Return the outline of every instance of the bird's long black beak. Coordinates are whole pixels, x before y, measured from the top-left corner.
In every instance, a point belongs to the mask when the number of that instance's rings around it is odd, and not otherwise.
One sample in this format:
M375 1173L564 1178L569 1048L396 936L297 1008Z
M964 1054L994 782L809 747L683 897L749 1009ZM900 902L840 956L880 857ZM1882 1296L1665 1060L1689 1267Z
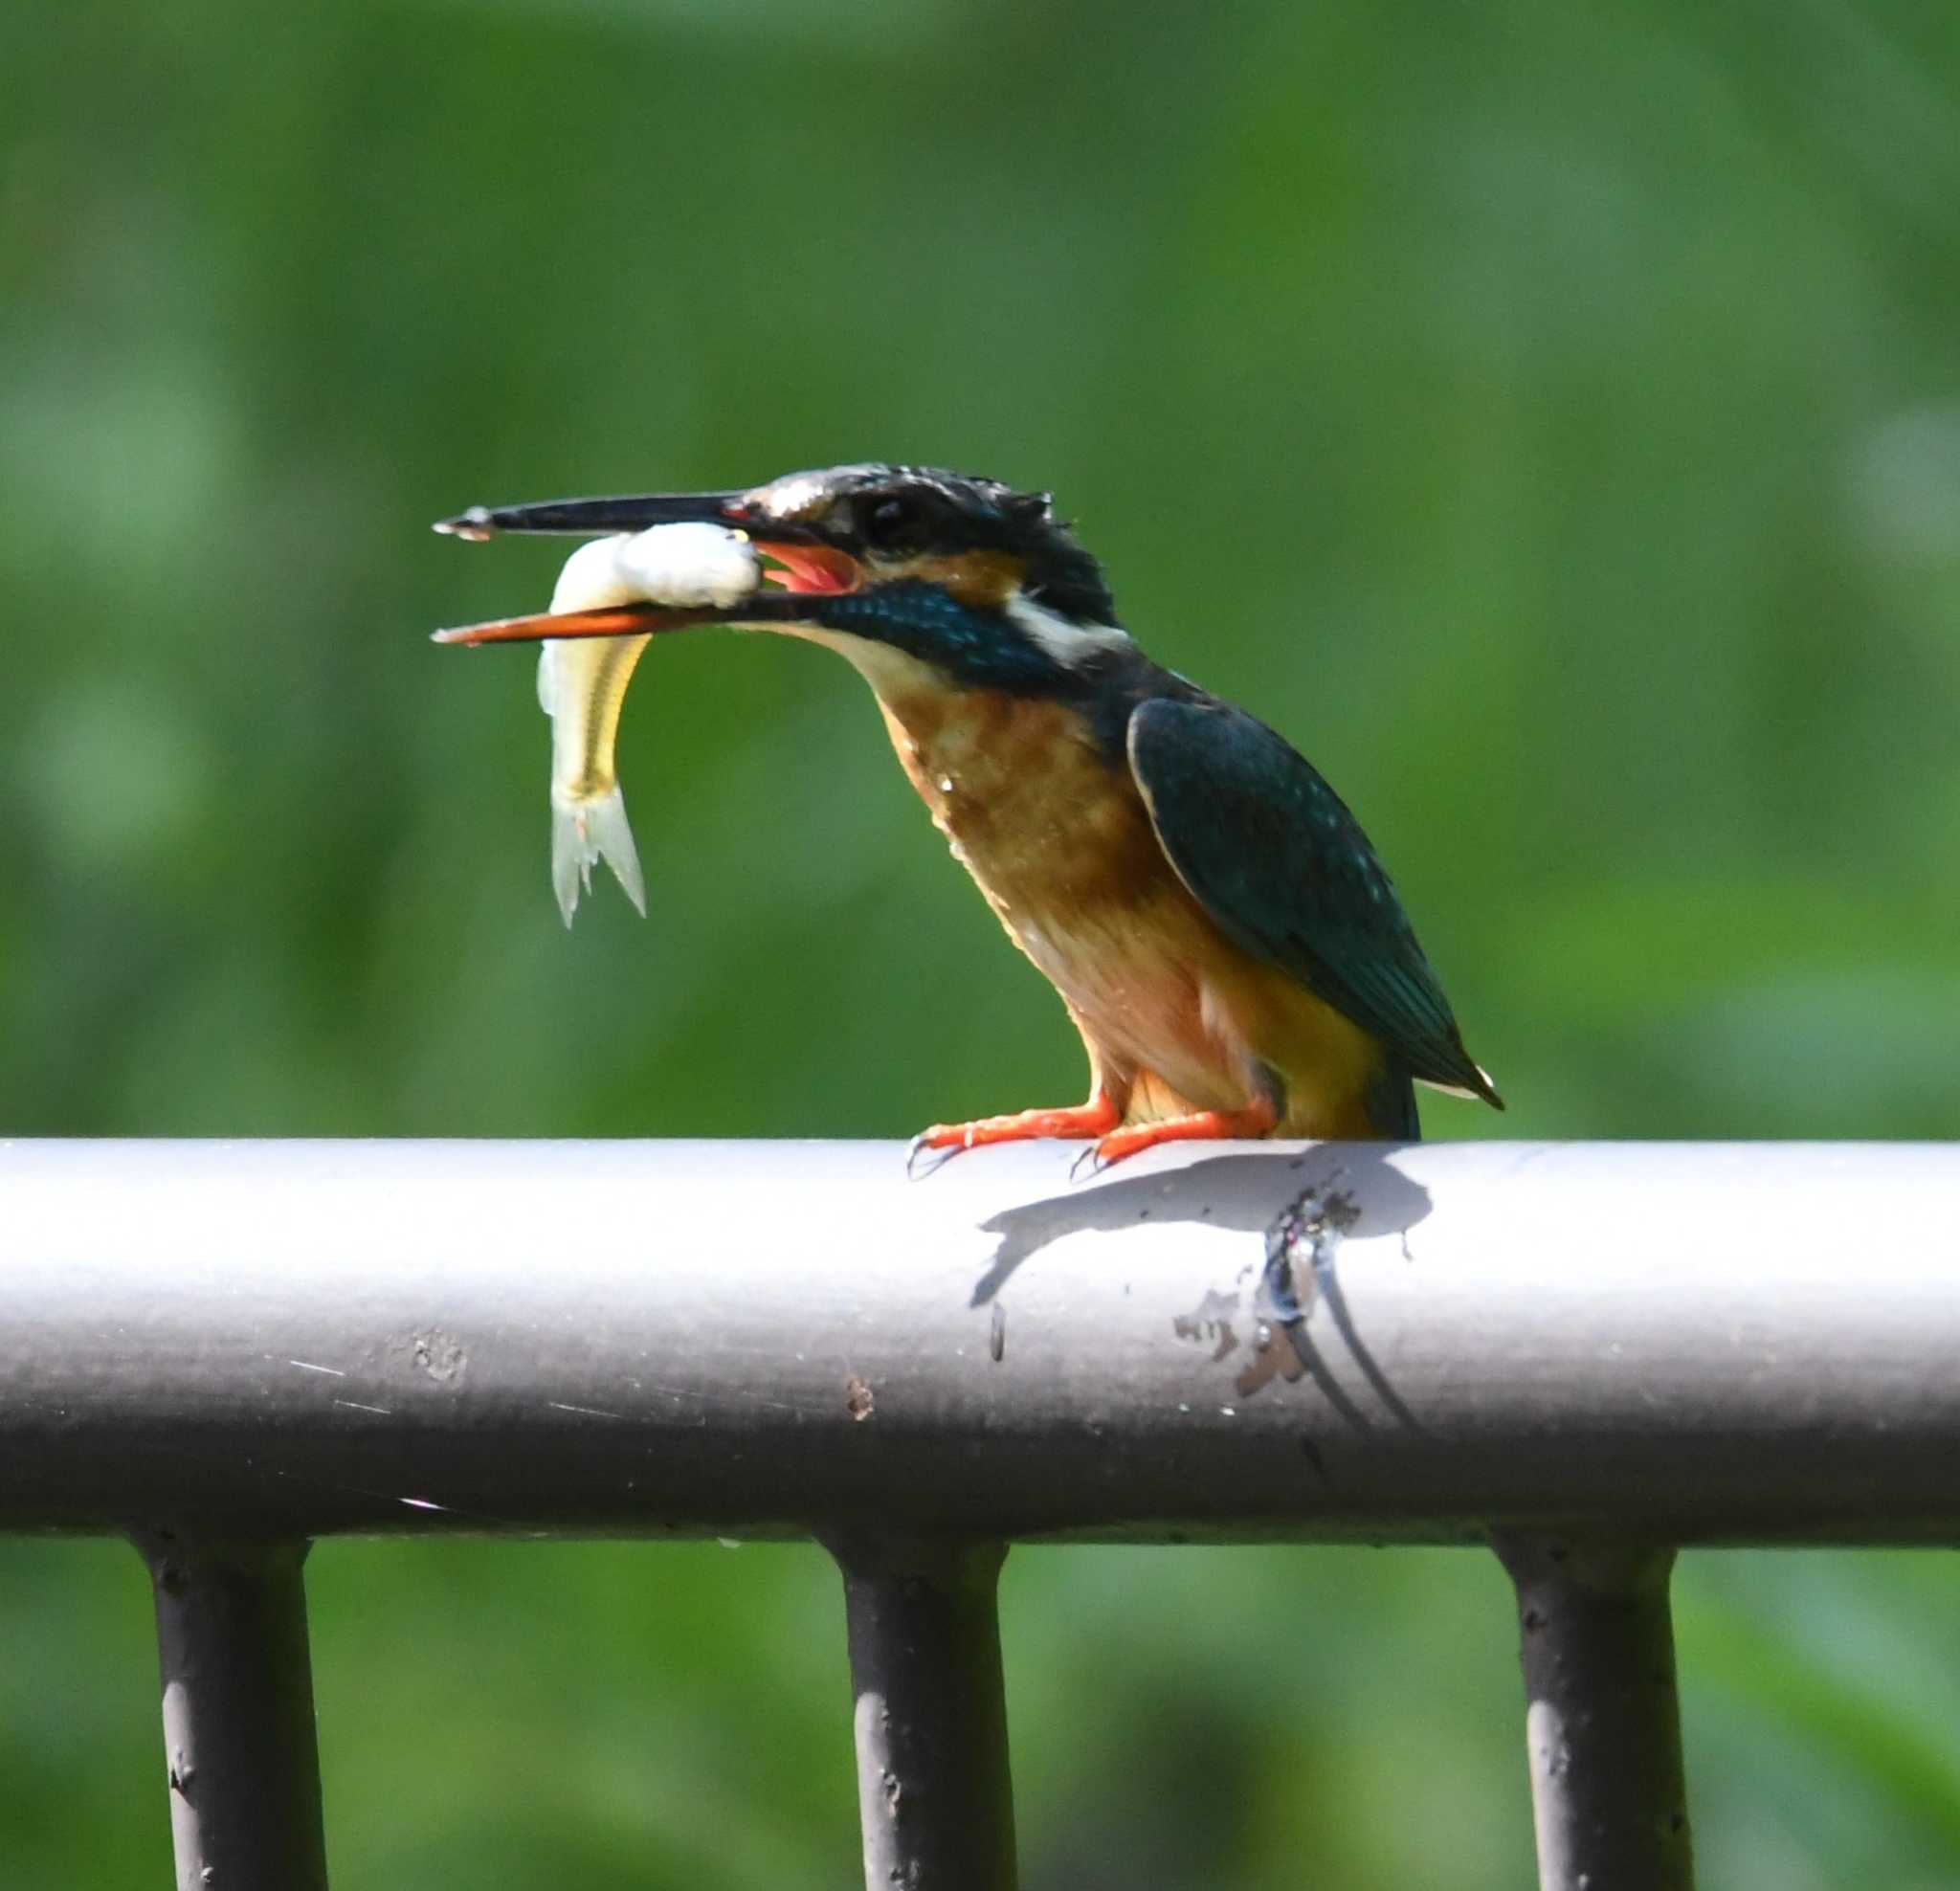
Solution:
M460 644L645 634L716 623L791 624L809 621L813 612L811 597L851 590L859 575L853 560L830 546L809 525L765 514L744 491L581 499L496 507L475 506L434 526L437 532L479 542L502 533L599 535L641 531L669 523L710 523L745 533L777 567L769 574L779 588L761 591L730 608L634 604L577 612L535 614L437 631L434 641Z
M666 523L705 523L745 529L754 521L744 509L745 493L730 491L691 494L665 494L591 498L493 507L474 506L454 518L435 523L434 530L478 542L501 533L595 535L640 531Z

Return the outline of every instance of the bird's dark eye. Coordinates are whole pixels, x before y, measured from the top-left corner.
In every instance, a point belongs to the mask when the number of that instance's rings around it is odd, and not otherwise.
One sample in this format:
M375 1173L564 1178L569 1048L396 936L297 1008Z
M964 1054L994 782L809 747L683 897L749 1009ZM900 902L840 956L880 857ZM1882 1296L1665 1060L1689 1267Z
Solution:
M886 495L869 501L860 510L858 523L858 533L867 545L885 551L899 551L916 548L923 542L924 520L923 509L913 499L901 495Z

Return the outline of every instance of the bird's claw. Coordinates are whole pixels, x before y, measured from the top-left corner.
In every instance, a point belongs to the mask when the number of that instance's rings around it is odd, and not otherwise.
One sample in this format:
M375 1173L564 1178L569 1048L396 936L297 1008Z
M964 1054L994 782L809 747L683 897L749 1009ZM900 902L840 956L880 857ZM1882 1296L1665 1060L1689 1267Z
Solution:
M943 1133L936 1126L923 1131L913 1138L908 1147L905 1166L907 1180L914 1181L924 1179L936 1172L968 1146L963 1143L934 1142L934 1137ZM929 1158L922 1168L922 1158Z
M1102 1144L1092 1144L1093 1152L1101 1156L1098 1168L1125 1152L1111 1145L1110 1135L1119 1120L1119 1112L1106 1094L1099 1090L1087 1103L1062 1108L1040 1108L957 1123L934 1123L914 1139L908 1150L906 1168L909 1178L932 1173L950 1157L967 1149L1021 1142L1054 1139L1102 1138ZM930 1151L937 1159L922 1168L921 1159Z
M1089 1143L1077 1156L1069 1168L1069 1181L1074 1182L1099 1175L1110 1160L1104 1156L1101 1141Z

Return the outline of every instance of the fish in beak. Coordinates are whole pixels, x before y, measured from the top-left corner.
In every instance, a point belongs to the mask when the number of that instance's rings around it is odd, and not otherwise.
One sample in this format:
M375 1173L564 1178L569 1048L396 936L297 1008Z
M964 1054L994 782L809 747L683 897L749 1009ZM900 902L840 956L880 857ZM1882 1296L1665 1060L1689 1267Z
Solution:
M640 535L675 525L710 526L742 537L768 563L759 568L756 585L745 597L684 599L649 591L612 603L576 607L555 599L551 612L437 631L433 639L438 643L471 645L508 641L639 636L714 623L795 624L807 615L791 599L849 591L860 581L858 562L828 543L813 528L768 503L761 488L757 493L729 492L587 499L501 507L477 506L434 526L437 532L479 543L501 534Z
M568 925L596 863L608 863L638 910L646 911L643 880L612 761L623 697L647 641L656 634L714 623L800 633L818 622L820 603L861 587L867 571L831 524L838 479L848 483L859 469L844 468L823 475L792 475L753 490L588 499L471 509L434 525L438 532L478 542L504 533L582 535L591 539L568 560L546 612L436 632L434 640L449 645L540 641L539 697L553 724L552 867L554 888Z
M746 534L719 522L668 518L641 530L614 532L581 545L564 565L547 612L440 634L438 640L469 643L541 639L537 695L552 724L552 881L568 926L596 864L607 863L640 914L647 912L644 881L613 762L620 711L635 667L654 632L694 623L737 620L763 588L763 563ZM448 525L464 535L496 529L466 515ZM582 518L591 520L590 502L580 502Z

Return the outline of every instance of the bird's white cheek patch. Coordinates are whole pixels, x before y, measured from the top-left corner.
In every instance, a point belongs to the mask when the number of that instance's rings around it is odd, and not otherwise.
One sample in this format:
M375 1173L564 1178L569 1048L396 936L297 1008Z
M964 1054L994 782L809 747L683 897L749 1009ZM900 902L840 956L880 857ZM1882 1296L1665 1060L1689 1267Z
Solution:
M1004 609L1008 618L1033 642L1063 666L1080 662L1095 653L1127 645L1132 640L1117 626L1079 622L1047 608L1017 589L1009 593Z

